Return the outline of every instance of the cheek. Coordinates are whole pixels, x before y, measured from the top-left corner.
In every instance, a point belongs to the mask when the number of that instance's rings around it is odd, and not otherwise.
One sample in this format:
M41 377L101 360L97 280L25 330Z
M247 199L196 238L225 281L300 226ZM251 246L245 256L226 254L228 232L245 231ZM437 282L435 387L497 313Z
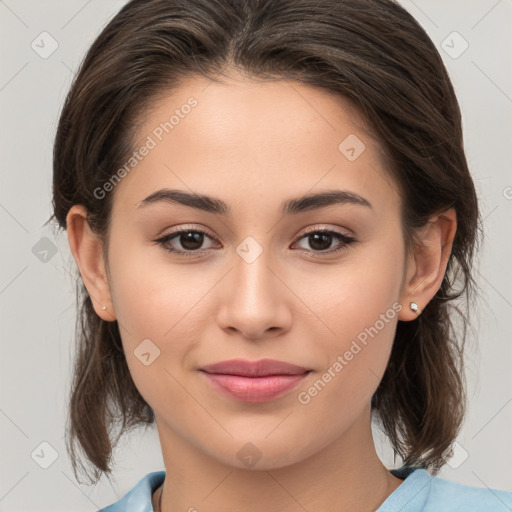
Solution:
M304 407L304 421L309 422L313 417L322 418L320 426L326 439L334 437L353 423L368 405L379 384L386 369L392 347L400 305L393 307L386 294L372 293L374 300L367 304L363 301L359 302L349 299L346 303L340 302L337 306L347 306L329 317L330 324L335 332L335 336L327 336L321 349L325 366L306 387L301 389L297 399Z
M337 277L333 276L329 281L335 284L317 305L317 310L322 312L321 319L330 327L330 335L326 336L325 352L328 357L325 361L326 368L331 368L330 375L335 374L338 385L332 386L333 392L338 393L346 400L349 394L352 400L356 395L367 400L376 388L386 368L393 342L399 313L403 306L399 303L402 274L402 256L399 238L395 245L385 240L369 246L337 271Z
M124 246L122 251L113 248L111 255L111 290L114 309L119 323L125 327L126 338L131 343L144 338L166 339L172 336L175 330L181 328L180 322L188 323L187 314L203 294L198 287L203 281L194 278L193 265L170 265L163 250L156 247Z
M155 397L165 389L167 395L170 387L174 389L172 375L177 375L188 362L187 354L198 345L205 320L208 316L204 314L203 299L214 283L203 274L199 276L195 265L172 265L167 261L165 252L159 253L158 248L137 247L123 242L133 237L119 235L111 240L110 261L110 285L113 304L120 330L127 363L136 386L148 403L153 404ZM182 394L178 393L175 398L179 403ZM148 261L148 253L151 253L151 261Z
M400 257L395 251L369 247L345 264L333 270L332 275L327 276L328 286L323 286L327 293L319 294L318 282L311 278L309 286L311 294L316 285L316 296L321 298L316 306L327 323L332 324L335 334L345 339L355 337L361 332L373 325L384 316L388 326L388 321L396 318L396 309L400 307L397 301L400 297L400 288L402 276L402 267ZM382 322L378 322L379 330L383 329Z

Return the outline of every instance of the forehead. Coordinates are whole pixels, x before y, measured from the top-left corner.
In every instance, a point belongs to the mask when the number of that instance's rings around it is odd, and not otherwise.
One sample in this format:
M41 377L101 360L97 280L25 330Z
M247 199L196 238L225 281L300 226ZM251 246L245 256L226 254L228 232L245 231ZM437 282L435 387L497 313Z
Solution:
M217 196L224 190L231 203L248 204L252 201L272 208L270 198L294 197L319 188L349 189L361 195L379 195L383 204L397 201L397 191L385 167L382 149L354 107L329 91L292 81L279 80L259 82L236 78L220 83L203 78L191 78L182 82L180 87L167 94L162 93L152 104L137 132L135 151L146 154L138 160L115 190L116 195L123 194L124 204L132 206L157 189L166 187ZM151 149L139 151L145 146Z

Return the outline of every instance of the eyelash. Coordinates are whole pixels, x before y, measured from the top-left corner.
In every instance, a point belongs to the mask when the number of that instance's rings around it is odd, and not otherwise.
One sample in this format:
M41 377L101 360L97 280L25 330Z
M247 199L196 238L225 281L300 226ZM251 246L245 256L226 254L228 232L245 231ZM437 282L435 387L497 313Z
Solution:
M338 247L334 249L329 249L321 251L317 251L302 249L300 250L311 253L319 256L336 254L347 249L350 244L356 242L355 238L335 230L323 229L310 229L297 239L298 241L312 234L328 234L333 235L343 243ZM167 252L176 254L180 256L189 257L197 257L200 252L206 252L201 250L191 251L192 250L185 251L169 248L168 242L184 233L200 233L214 240L216 239L201 229L193 228L180 228L173 232L165 235L154 241L163 247Z

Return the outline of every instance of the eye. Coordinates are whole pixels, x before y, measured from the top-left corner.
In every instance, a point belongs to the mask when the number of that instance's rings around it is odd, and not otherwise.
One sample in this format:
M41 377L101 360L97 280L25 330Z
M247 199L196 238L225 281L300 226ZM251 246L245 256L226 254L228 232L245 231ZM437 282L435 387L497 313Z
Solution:
M194 228L194 229L182 227L154 241L163 246L163 248L169 252L185 256L197 256L197 254L206 250L206 249L199 250L203 244L205 237L213 239L209 234L202 230ZM175 249L170 243L179 244L182 248Z
M215 238L210 235L205 231L194 228L183 227L174 231L159 238L155 242L161 245L166 251L187 257L196 257L201 253L206 251L210 248L202 248L205 238L215 240ZM345 249L351 244L357 241L355 238L344 233L335 230L323 229L310 229L302 236L298 240L306 240L312 249L300 248L305 251L319 256L337 253ZM332 248L332 242L338 240L338 245ZM182 248L176 248L175 245L180 245Z
M347 248L351 244L355 242L355 238L344 233L335 230L323 229L312 229L307 231L307 233L299 238L299 241L304 239L310 246L313 250L305 248L306 252L312 252L321 256L329 254L337 253ZM339 244L333 248L330 245L338 239Z

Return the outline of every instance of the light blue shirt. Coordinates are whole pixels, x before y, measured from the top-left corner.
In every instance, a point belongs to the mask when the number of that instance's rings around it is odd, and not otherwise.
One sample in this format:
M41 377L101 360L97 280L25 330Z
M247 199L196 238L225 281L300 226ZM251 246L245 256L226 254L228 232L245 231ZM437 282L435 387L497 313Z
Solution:
M396 476L405 480L385 501L376 512L512 512L512 492L470 486L457 483L436 476L432 477L426 470L419 468L402 468L390 471ZM152 495L165 479L165 470L147 474L127 493L117 502L98 512L153 512L152 501Z

